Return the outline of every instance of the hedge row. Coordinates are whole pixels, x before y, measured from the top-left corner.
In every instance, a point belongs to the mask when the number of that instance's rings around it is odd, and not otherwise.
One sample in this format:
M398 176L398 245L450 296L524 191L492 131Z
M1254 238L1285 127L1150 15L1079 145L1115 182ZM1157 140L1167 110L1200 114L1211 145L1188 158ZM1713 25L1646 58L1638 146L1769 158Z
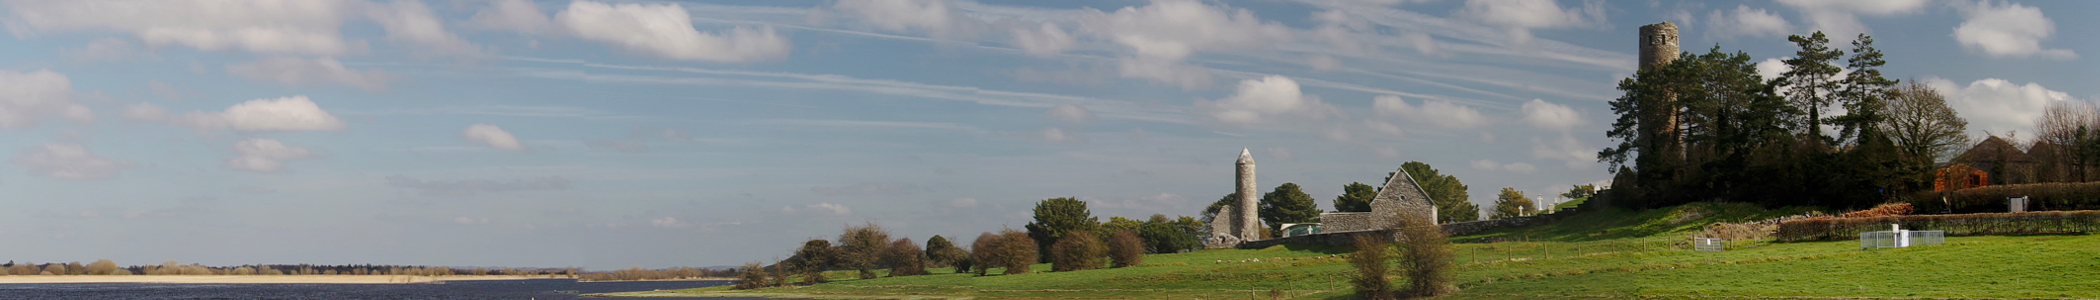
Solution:
M1918 212L1929 213L1949 212L1954 213L1976 213L2007 212L2007 197L2020 196L2029 196L2027 211L2052 211L2093 210L2100 209L2100 182L2086 182L2084 183L2045 183L1990 186L1964 189L1948 192L1928 191L1910 194L1902 201L1913 204Z
M1991 213L1948 215L1921 215L1865 218L1831 218L1795 220L1781 223L1776 234L1779 241L1837 240L1856 239L1861 232L1889 230L1891 224L1900 224L1905 230L1942 230L1948 235L2068 233L2100 231L2100 211L2057 211L2014 213Z

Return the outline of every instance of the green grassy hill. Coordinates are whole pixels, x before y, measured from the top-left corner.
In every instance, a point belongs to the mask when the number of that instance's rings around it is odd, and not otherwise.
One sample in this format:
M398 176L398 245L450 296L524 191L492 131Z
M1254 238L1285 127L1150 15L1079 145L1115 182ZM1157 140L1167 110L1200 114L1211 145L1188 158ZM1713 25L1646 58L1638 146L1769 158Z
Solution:
M1686 235L1709 223L1747 221L1800 213L1808 209L1761 210L1747 205L1696 204L1638 212L1607 210L1571 217L1555 224L1455 237L1460 291L1446 299L1527 299L1543 297L1672 298L1748 297L2029 298L2100 298L2100 249L2100 236L2068 235L1949 237L1945 245L1889 250L1860 250L1856 241L1773 243L1758 241L1740 242L1723 252L1698 252L1685 249ZM838 281L819 285L735 291L722 287L690 290L609 294L604 296L723 296L834 299L1190 299L1348 299L1353 293L1345 283L1349 266L1336 255L1351 251L1342 247L1280 246L1257 250L1228 249L1147 256L1145 266L1071 272L1043 272L1049 265L1035 265L1035 274L979 276L934 270L937 275ZM833 272L831 278L852 278L852 272ZM1523 242L1473 243L1483 240L1506 240Z

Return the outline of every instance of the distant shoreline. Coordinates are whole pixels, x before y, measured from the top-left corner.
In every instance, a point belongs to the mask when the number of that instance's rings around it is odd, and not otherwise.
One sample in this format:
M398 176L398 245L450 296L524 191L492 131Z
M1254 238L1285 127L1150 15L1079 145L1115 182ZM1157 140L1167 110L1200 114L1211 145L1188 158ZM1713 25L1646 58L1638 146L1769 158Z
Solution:
M654 279L632 280L579 280L579 282L642 282L665 281L734 281L739 279L726 277L700 277L698 278L670 279Z
M392 284L429 283L449 281L493 280L515 280L549 278L544 277L496 275L413 276L408 275L17 275L13 276L0 276L0 284L102 283L153 283L176 284Z

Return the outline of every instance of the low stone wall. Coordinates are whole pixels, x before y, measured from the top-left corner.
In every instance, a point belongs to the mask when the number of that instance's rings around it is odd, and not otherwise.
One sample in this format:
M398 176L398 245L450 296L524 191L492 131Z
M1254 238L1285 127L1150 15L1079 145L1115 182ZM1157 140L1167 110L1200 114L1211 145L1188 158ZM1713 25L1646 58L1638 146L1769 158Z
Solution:
M1378 234L1393 238L1395 233L1392 229L1378 230L1330 231L1325 233L1246 242L1240 244L1240 249L1260 249L1283 244L1346 246L1354 244L1354 236L1364 234ZM1495 229L1523 227L1550 223L1573 214L1572 212L1554 214L1442 224L1440 226L1447 235L1454 236L1468 235ZM1328 225L1323 225L1323 229L1332 230ZM1323 214L1324 218L1336 214Z
M1346 212L1344 213L1324 213L1320 215L1321 226L1323 232L1346 232L1372 230L1380 227L1374 225L1375 220L1372 217L1372 213L1366 212Z

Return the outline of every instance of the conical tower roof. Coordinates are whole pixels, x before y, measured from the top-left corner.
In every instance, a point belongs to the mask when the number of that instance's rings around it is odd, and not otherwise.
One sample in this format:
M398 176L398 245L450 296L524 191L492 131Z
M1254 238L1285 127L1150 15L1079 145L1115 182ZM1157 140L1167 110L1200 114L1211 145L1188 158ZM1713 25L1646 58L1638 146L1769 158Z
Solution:
M1250 164L1254 162L1251 156L1251 152L1247 148L1243 148L1243 153L1238 157L1237 163L1244 164Z

